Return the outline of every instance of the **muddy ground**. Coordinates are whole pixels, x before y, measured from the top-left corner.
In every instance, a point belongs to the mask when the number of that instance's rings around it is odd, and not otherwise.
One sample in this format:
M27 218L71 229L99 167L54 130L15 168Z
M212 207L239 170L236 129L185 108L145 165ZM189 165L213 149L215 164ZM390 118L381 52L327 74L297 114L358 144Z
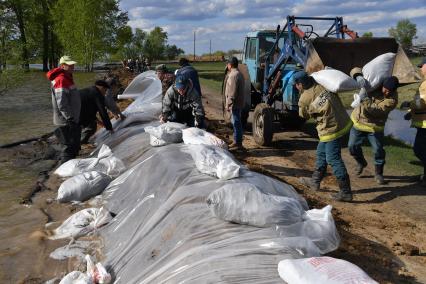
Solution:
M319 192L312 192L303 185L302 179L310 176L314 166L317 141L315 134L308 126L300 131L287 131L275 134L272 147L258 147L248 131L244 136L244 145L248 151L234 153L237 158L251 169L284 181L294 186L298 192L306 198L310 206L318 208L330 203L334 207L333 212L342 240L340 248L328 255L348 260L356 264L381 283L426 283L426 193L426 189L421 188L413 182L414 177L408 173L403 176L394 175L391 170L385 169L385 176L389 183L380 187L372 180L374 170L370 164L360 178L351 175L352 187L355 195L352 203L335 202L330 198L330 194L337 191L336 181L331 174L326 177ZM41 172L31 187L20 189L19 197L13 205L19 213L9 218L7 238L3 238L0 247L0 277L2 283L40 283L66 271L85 265L73 259L66 261L57 261L49 258L49 253L56 248L67 244L69 240L47 241L49 230L44 225L53 221L59 223L78 210L83 209L77 204L57 204L54 200L61 181L51 175L51 171L56 165L55 141L41 140L12 148L0 150L0 163L7 161L7 165L19 168L35 167L35 172ZM204 88L204 104L209 122L208 129L228 142L232 141L232 129L223 123L221 109L221 96ZM350 172L355 165L345 148L342 155ZM80 154L84 157L93 149L85 147ZM124 108L129 102L125 102L120 106ZM91 254L96 254L96 246Z
M416 177L409 174L402 176L393 175L392 171L385 168L385 178L388 183L382 186L376 184L373 179L374 173L374 166L372 160L360 178L352 174L355 164L347 149L343 149L343 158L350 174L354 199L351 203L335 202L329 196L339 189L329 167L328 175L322 183L320 192L313 192L304 185L303 180L311 176L315 161L315 153L317 144L316 133L307 125L300 131L289 130L274 134L273 147L260 147L254 141L250 132L246 131L243 144L247 151L234 152L235 156L251 169L274 177L293 185L299 193L303 195L311 207L320 207L330 203L333 207L333 212L342 241L340 248L328 255L347 260L358 265L380 283L426 283L426 188L419 187L415 182ZM232 142L232 129L224 124L221 107L221 96L205 88L203 94L206 113L210 123L208 129L228 142Z

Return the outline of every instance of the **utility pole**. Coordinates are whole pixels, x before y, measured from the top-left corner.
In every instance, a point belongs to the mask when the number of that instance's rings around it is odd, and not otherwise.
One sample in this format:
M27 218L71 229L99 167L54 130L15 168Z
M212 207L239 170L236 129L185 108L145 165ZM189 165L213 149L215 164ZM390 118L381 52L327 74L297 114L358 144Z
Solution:
M193 61L197 60L196 59L195 50L195 44L196 36L196 32L194 29L194 39L193 46L194 44L193 49Z
M211 38L210 40L210 61L212 61L212 57L211 46Z

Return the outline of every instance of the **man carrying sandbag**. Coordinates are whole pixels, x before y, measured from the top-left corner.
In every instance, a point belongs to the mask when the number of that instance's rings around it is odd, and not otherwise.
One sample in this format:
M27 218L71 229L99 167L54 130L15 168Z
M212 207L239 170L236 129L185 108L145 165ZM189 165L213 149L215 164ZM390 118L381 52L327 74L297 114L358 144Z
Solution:
M350 153L355 159L357 163L356 172L358 176L362 174L363 169L367 166L367 162L364 157L362 150L362 144L367 137L373 149L375 162L375 181L381 185L385 184L383 172L385 161L385 151L383 148L384 132L384 128L389 112L395 108L398 102L396 89L397 89L399 82L397 78L393 76L385 78L381 88L369 94L362 92L363 88L361 90L358 103L353 104L354 109L351 116L354 125L351 130L348 145ZM362 72L360 68L355 68L351 70L351 76L358 81L362 81Z
M317 123L317 130L320 141L317 147L317 155L315 171L313 172L312 177L309 181L309 187L314 190L319 190L321 181L326 173L327 165L330 164L337 179L340 191L332 196L333 199L340 201L352 201L352 194L349 177L345 165L341 156L342 138L351 129L352 123L340 99L336 94L328 91L304 71L299 71L294 76L295 87L297 88L300 94L299 105L299 115L306 119L314 118Z
M160 122L163 123L170 121L185 124L190 127L204 128L204 122L205 114L201 99L201 97L194 87L190 79L183 75L177 75L175 84L170 87L163 98L162 109L162 113L160 117Z
M414 98L411 102L404 102L401 104L401 108L405 108L409 107L410 109L408 113L403 117L407 120L412 120L412 127L417 128L417 131L413 147L414 152L418 159L422 162L424 169L424 173L420 180L421 186L426 187L426 79L421 84L417 93ZM418 66L421 70L424 77L426 77L426 59L425 57Z

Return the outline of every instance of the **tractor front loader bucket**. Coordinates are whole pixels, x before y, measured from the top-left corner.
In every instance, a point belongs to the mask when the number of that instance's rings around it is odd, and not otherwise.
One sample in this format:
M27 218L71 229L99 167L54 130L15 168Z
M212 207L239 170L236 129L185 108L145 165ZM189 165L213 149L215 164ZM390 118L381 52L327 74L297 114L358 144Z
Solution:
M417 82L421 80L421 76L416 70L401 47L397 43L394 38L366 38L346 39L326 38L320 37L307 41L308 57L305 69L309 74L316 71L322 70L326 66L339 70L349 75L350 71L353 67L362 67L376 57L382 54L391 52L396 54L392 75L396 76L401 84L405 84Z

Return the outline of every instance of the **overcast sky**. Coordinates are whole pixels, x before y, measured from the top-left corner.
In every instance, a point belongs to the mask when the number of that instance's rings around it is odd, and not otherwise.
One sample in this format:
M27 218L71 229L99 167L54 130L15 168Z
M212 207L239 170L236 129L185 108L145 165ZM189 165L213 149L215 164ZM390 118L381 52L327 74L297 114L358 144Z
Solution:
M344 23L361 35L365 32L372 32L374 36L388 36L388 29L395 26L400 19L408 19L417 25L417 34L418 38L415 42L426 43L426 0L385 0L379 1L325 0L214 0L121 0L120 7L129 13L129 24L132 28L140 28L147 31L158 25L168 32L168 44L175 44L187 53L193 53L193 33L196 32L196 54L208 53L210 39L212 43L212 51L235 49L242 49L244 36L250 31L258 29L275 29L278 24L284 25L286 15L328 17L343 16ZM317 31L322 31L329 26L317 25Z

